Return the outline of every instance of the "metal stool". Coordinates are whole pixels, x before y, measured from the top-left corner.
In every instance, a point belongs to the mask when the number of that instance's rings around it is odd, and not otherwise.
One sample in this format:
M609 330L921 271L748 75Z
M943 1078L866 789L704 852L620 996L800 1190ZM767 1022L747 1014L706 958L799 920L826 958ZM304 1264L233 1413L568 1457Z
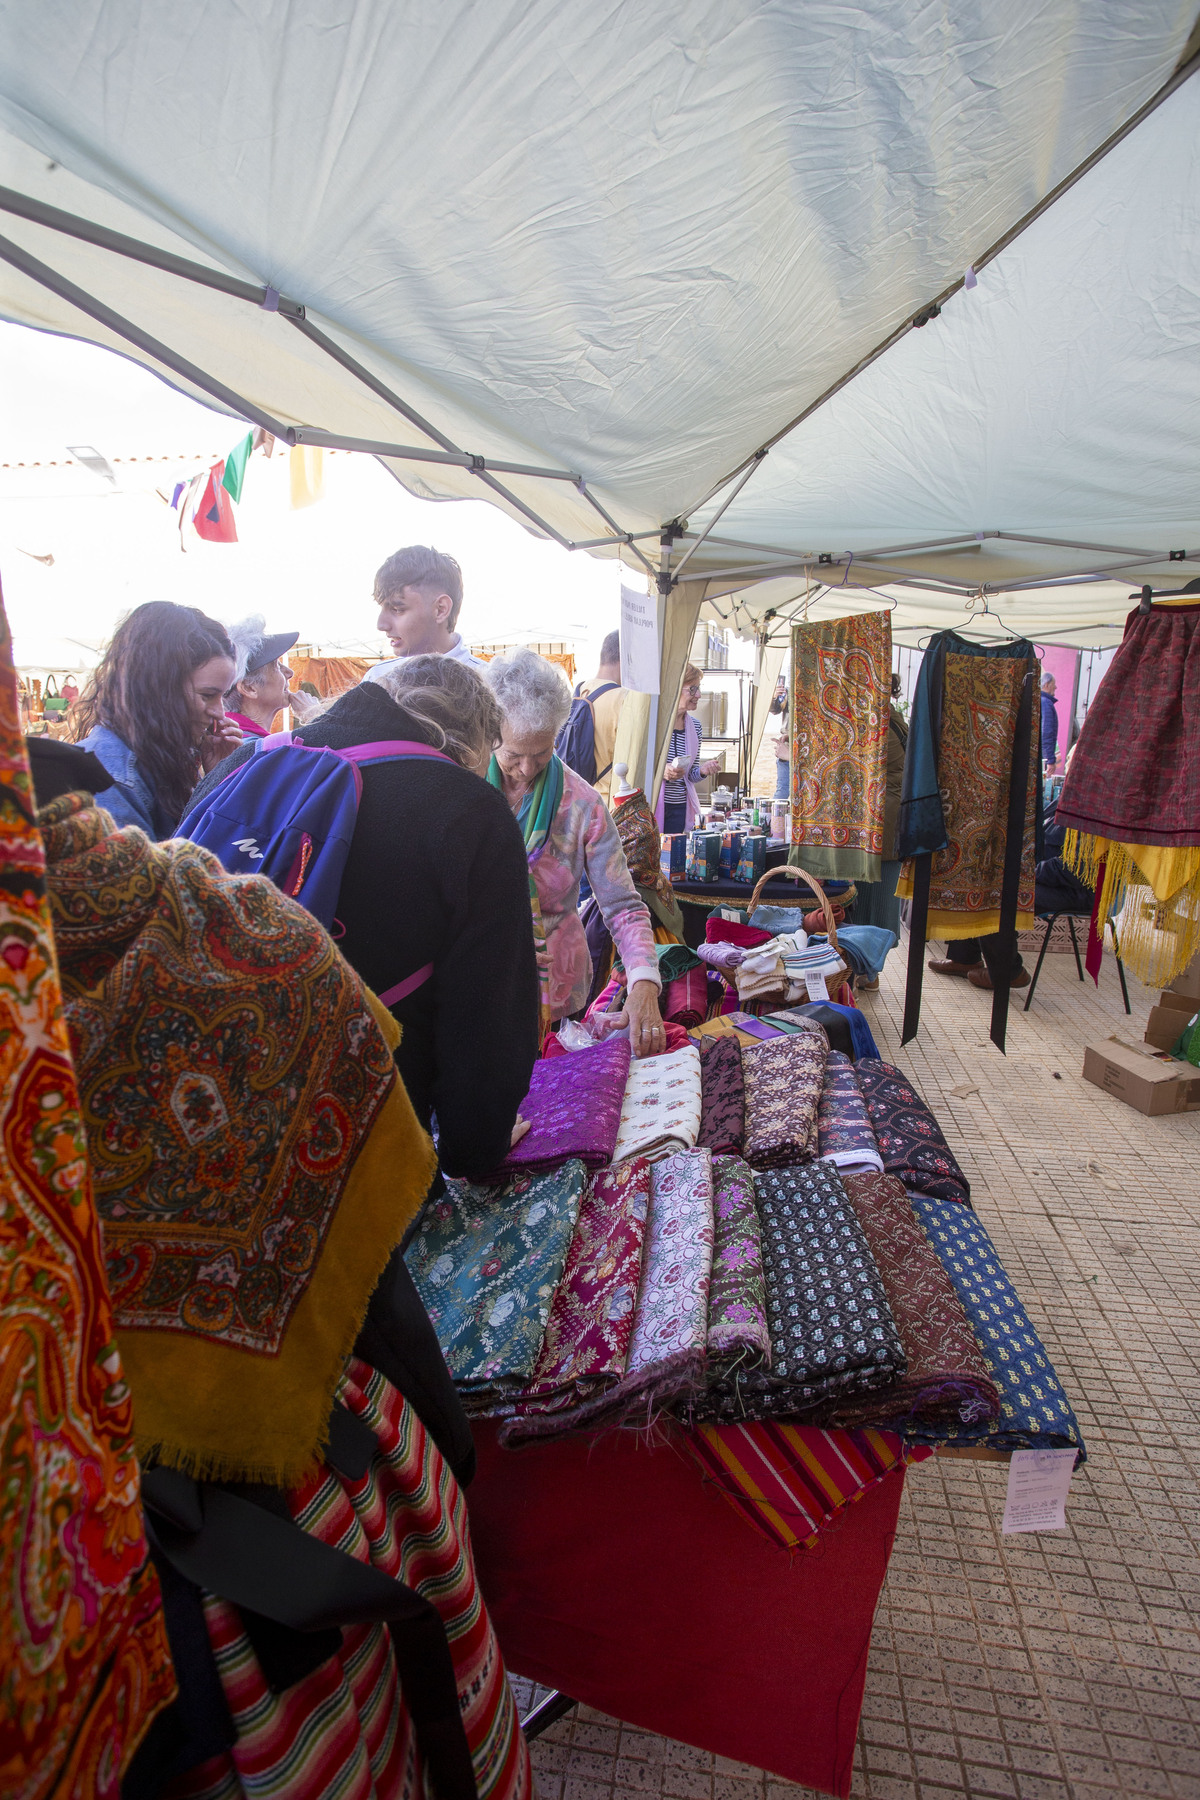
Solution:
M1027 1013L1032 1001L1053 928L1059 918L1066 918L1080 982L1085 980L1084 968L1080 956L1075 927L1075 918L1090 918L1090 913L1053 912L1037 914L1038 918L1046 920L1046 928L1023 1010ZM1112 931L1115 954L1126 1015L1132 1013L1115 925L1109 918L1106 922L1106 928Z

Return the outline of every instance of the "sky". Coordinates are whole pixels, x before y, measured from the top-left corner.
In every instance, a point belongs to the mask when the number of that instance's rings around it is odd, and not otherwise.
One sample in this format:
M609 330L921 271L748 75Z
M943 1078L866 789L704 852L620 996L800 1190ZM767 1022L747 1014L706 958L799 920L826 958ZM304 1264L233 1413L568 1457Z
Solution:
M271 630L300 630L302 640L332 653L387 653L371 598L373 574L389 553L410 542L431 543L455 556L463 568L465 599L458 626L469 643L548 641L573 643L583 673L591 673L602 637L617 625L621 565L537 539L487 502L431 502L413 498L372 457L326 452L324 498L303 510L291 510L287 450L252 457L237 515L238 544L208 544L189 534L185 550L169 500L175 483L212 464L245 435L243 424L183 397L142 367L102 348L0 322L0 572L18 667L87 668L121 616L144 600L165 599L196 606L227 624L262 611ZM115 485L77 462L67 446L98 450L117 476Z

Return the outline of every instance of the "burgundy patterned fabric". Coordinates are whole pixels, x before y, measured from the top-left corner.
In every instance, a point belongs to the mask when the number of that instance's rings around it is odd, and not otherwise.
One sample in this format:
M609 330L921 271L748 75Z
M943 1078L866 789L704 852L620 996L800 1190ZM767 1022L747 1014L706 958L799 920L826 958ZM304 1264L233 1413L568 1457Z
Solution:
M843 1183L878 1267L907 1359L907 1373L888 1387L832 1406L821 1422L849 1427L876 1425L902 1431L911 1423L973 1425L1000 1417L1000 1401L967 1315L914 1210L905 1188L895 1177L875 1174L843 1175Z
M1157 606L1144 615L1136 609L1127 616L1123 639L1087 713L1058 804L1057 825L1128 843L1172 847L1194 846L1200 836L1200 761L1194 751L1200 729L1200 599L1195 605Z
M695 1040L701 1056L702 1109L698 1145L709 1149L714 1153L739 1154L743 1146L745 1127L745 1096L741 1049L738 1039L731 1034L709 1034Z
M708 988L707 971L702 967L694 967L669 983L663 996L662 1015L664 1019L688 1029L705 1022L708 1004Z
M520 1109L521 1116L530 1120L530 1130L509 1154L501 1168L506 1172L544 1168L579 1157L589 1168L602 1168L611 1162L619 1128L622 1103L629 1075L631 1052L628 1039L612 1038L596 1046L535 1063L529 1092Z
M561 1281L553 1299L542 1348L528 1389L511 1404L511 1417L500 1427L500 1442L510 1447L529 1439L560 1434L572 1427L571 1409L581 1401L608 1389L625 1373L634 1326L650 1203L651 1165L640 1157L592 1176L583 1201Z
M743 1049L742 1062L746 1096L746 1127L744 1154L747 1162L759 1169L788 1167L812 1159L817 1153L817 1111L824 1080L826 1041L812 1033L781 1036Z
M930 1109L898 1069L880 1060L861 1058L853 1068L864 1099L886 1173L898 1177L907 1190L935 1199L970 1205L970 1187Z
M844 1172L883 1173L883 1163L851 1059L843 1053L831 1049L827 1054L824 1083L818 1109L818 1153L820 1158L831 1161Z

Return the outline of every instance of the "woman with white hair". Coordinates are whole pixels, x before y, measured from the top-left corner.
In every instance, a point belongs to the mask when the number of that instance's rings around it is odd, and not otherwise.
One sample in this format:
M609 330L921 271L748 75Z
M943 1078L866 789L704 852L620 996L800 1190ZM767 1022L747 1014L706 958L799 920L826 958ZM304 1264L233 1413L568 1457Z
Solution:
M649 1056L665 1050L666 1036L657 1001L661 985L650 913L634 887L615 825L598 793L555 754L555 740L570 711L572 696L559 670L532 651L524 650L490 663L486 676L502 710L501 740L490 763L487 780L504 795L523 832L527 855L544 1024L579 1011L586 1003L592 976L591 954L578 912L580 879L585 873L623 964L628 982L628 1001L620 1022L628 1025L634 1056Z

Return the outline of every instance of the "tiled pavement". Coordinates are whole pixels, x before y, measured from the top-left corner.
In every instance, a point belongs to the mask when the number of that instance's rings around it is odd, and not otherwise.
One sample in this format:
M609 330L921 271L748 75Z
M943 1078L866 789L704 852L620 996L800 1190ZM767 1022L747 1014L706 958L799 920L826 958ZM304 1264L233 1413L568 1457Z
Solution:
M1133 1020L1124 1018L1112 958L1106 958L1098 992L1078 983L1072 957L1048 956L1030 1014L1013 1009L1006 1058L987 1042L989 998L960 981L927 976L920 1038L899 1051L903 966L894 954L877 995L863 997L882 1053L905 1069L930 1101L971 1180L975 1203L1046 1343L1079 1415L1091 1458L1074 1479L1065 1533L1001 1537L1006 1466L934 1459L909 1472L896 1545L877 1615L852 1790L856 1800L926 1800L1002 1796L1005 1800L1200 1799L1200 1114L1150 1120L1082 1081L1083 1044L1116 1033L1139 1039L1151 997L1132 980ZM809 1790L580 1709L536 1741L533 1756L540 1800L613 1800L625 1794L677 1800L803 1800Z

